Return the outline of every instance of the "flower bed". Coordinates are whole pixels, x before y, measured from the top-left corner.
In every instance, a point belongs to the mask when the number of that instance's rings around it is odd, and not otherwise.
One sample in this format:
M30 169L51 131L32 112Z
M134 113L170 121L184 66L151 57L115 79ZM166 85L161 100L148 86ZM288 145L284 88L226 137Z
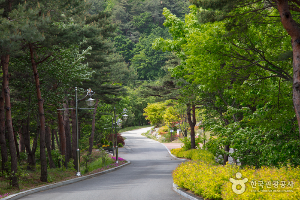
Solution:
M180 164L173 172L173 180L178 186L190 190L196 194L205 198L218 200L222 199L231 200L251 200L264 199L268 200L279 199L300 199L300 168L286 167L279 168L263 167L259 169L255 169L254 167L246 167L242 168L239 166L227 164L226 166L218 165L210 161L209 162L210 154L202 150L190 150L186 152L176 149L171 152L175 155L185 155L193 160ZM236 183L241 182L245 181L245 192L242 191L242 184L234 186L233 182ZM233 188L235 188L237 192L243 192L240 194L235 193ZM240 172L241 177L237 176ZM204 161L200 160L204 157Z

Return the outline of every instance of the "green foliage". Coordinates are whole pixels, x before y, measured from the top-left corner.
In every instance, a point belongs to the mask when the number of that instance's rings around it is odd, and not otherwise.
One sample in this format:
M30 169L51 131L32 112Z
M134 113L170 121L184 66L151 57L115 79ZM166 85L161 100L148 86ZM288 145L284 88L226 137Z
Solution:
M86 153L86 154L82 156L83 160L82 162L85 164L85 169L88 170L87 168L89 167L87 167L88 165L89 160L90 162L91 156L89 153ZM86 170L85 173L87 172Z
M154 103L152 104L148 104L148 105L144 110L145 113L142 115L146 116L146 119L149 120L152 125L158 125L162 123L163 121L163 116L166 106L166 104L164 103Z
M118 147L123 147L123 144L122 143L118 143Z
M183 148L173 149L172 148L171 153L177 157L190 159L195 161L199 161L212 164L216 164L214 155L210 152L206 150L198 149L192 149L185 150L185 148L181 147Z
M291 198L290 194L283 192L280 193L276 192L253 192L251 189L253 185L251 182L263 181L265 183L271 181L271 188L274 180L285 181L286 185L289 182L294 182L294 186L285 186L285 188L272 188L275 190L281 190L289 188L292 192L293 198L297 198L300 194L295 183L300 181L299 176L300 171L299 167L293 168L289 166L277 168L269 167L263 167L260 169L256 169L253 167L246 167L242 168L239 166L227 164L228 165L217 165L214 159L214 155L208 151L197 149L185 151L182 147L178 149L172 149L171 153L178 157L182 157L192 159L192 161L182 163L173 171L173 180L179 187L187 189L204 198L215 199L246 199L252 200L261 198L266 199L287 199ZM246 187L246 191L243 193L238 195L232 191L232 183L228 180L231 178L236 178L236 174L237 172L241 173L243 178L247 178ZM262 191L266 185L263 187L257 185L256 190Z
M86 174L87 173L98 169L98 170L103 167L108 166L113 163L114 163L114 160L107 156L106 152L104 156L99 158L88 164L86 168L84 170L84 174Z
M233 10L233 3L225 1L198 1L197 5L203 8L190 7L190 12L185 18L184 22L165 8L163 13L166 18L164 25L169 28L172 39L164 38L159 38L152 44L155 49L174 52L181 61L179 65L171 69L172 76L180 80L183 87L180 89L182 102L191 102L190 93L195 94L195 102L204 106L205 128L212 130L212 136L217 136L210 139L205 148L212 152L217 157L230 155L223 150L225 144L236 150L231 156L237 159L243 160L242 163L260 167L264 165L271 166L279 166L299 163L296 142L299 138L295 138L297 131L293 109L291 81L291 60L288 54L290 50L289 38L283 34L283 28L280 23L270 24L268 18L263 16L274 17L279 15L276 10L268 9L261 11L258 16L262 17L258 26L256 18L241 27L236 25L229 28L230 23L240 22L244 20L236 21L230 19L222 21L225 10L232 11L231 15L246 13L255 7L260 8L263 4L259 2L246 6L237 7ZM282 38L281 42L275 41L275 36ZM202 17L203 22L198 23L199 16ZM210 19L204 18L212 14ZM203 23L211 20L212 23Z
M170 107L167 107L164 113L163 118L164 121L166 125L170 127L174 127L176 122L179 122L177 121L181 120L177 111L173 106L168 106Z
M226 166L218 165L214 165L200 161L189 161L181 164L173 173L173 181L180 187L185 188L204 198L213 199L244 199L248 200L263 199L296 199L300 197L299 190L295 183L299 182L299 168L283 167L279 169L269 167L269 168L256 169L252 167L241 168L238 166L226 164ZM246 187L246 191L241 194L234 193L232 189L232 183L228 180L231 178L236 179L236 172L242 173L242 178L246 178L249 180L245 183ZM251 182L256 182L261 181L265 183L272 181L270 190L281 190L279 191L288 190L292 190L294 192L253 192ZM286 184L285 188L276 188L272 185L274 180L283 180ZM266 185L263 187L256 186L256 190L263 191ZM287 185L289 181L294 183L293 187Z
M185 151L192 149L191 148L191 140L187 137L185 137L182 139L179 140L183 143L182 149Z
M62 156L59 150L51 150L51 155L54 163L56 167L61 167L63 168L65 160L65 158L63 154Z
M162 68L167 59L167 55L170 54L160 51L155 51L152 47L152 43L158 35L163 34L159 32L162 32L160 28L158 28L158 32L158 34L151 33L149 36L141 37L133 50L134 55L132 59L131 58L132 66L136 71L139 79L142 80L155 80L160 77L163 77L165 74L165 70Z
M186 151L191 149L191 138L189 137L183 137L185 138L180 138L180 140L183 144L182 149ZM197 138L199 137L195 138L195 144L198 149L199 149L199 143L201 142L201 138Z
M134 47L134 43L129 39L127 38L123 35L119 35L114 38L115 44L116 49L118 53L120 53L123 57L126 63L127 63L132 59L133 55L134 55L132 51Z
M167 126L163 126L159 128L158 133L161 135L165 134L169 131L169 127Z

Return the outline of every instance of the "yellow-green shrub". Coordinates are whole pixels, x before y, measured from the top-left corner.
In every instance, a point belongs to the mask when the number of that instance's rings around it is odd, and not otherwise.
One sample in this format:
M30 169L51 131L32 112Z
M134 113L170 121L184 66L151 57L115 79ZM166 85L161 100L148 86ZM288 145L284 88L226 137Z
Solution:
M170 151L174 156L179 157L178 154L180 152L184 150L181 148L174 148L176 149L171 149Z
M245 192L239 195L235 194L232 190L232 186L231 182L227 181L224 184L222 188L222 198L228 200L245 200L243 199L252 200L263 199L268 200L272 200L276 199L285 200L300 199L300 167L295 168L289 167L276 168L270 167L263 167L259 169L249 168L240 169L239 171L243 176L241 179L247 178L249 180L246 184L246 188ZM285 181L286 185L282 188L280 184L276 189L273 184L273 183L277 181ZM258 181L263 181L264 185L263 187L258 187ZM251 181L256 182L256 188L252 188ZM270 188L266 188L266 182L271 182ZM291 180L293 183L293 187L287 185ZM261 192L255 192L252 190L258 190ZM232 178L236 179L234 174ZM281 192L272 192L275 190Z
M226 164L226 166L209 164L209 163L201 161L191 161L180 164L173 173L173 181L179 186L188 189L205 198L214 199L239 200L237 199L248 200L264 199L268 200L279 199L300 199L300 168L286 168L284 167L279 169L266 167L259 169L248 167L242 169L238 166ZM251 181L256 181L256 185L260 181L268 182L269 181L286 181L286 183L293 181L294 185L293 187L286 187L285 190L291 190L294 192L253 192L252 190ZM245 192L239 195L233 192L232 188L232 184L229 180L230 178L241 180L247 177L248 181L246 184L246 188ZM236 176L237 171L242 174L242 179L237 179ZM284 190L284 187L277 190ZM270 188L274 190L275 188Z
M164 135L164 134L168 133L169 129L168 126L163 126L159 128L158 132L160 135Z
M174 182L180 187L188 189L192 191L196 194L201 196L205 198L214 199L222 199L221 188L225 181L231 177L232 172L226 168L216 165L209 164L205 162L201 161L189 161L182 164L173 171L173 178Z
M214 155L208 151L206 150L198 149L194 149L185 151L181 148L177 148L179 149L173 149L172 148L171 153L177 157L184 158L188 158L188 159L204 161L208 163L214 164L215 163L214 159Z

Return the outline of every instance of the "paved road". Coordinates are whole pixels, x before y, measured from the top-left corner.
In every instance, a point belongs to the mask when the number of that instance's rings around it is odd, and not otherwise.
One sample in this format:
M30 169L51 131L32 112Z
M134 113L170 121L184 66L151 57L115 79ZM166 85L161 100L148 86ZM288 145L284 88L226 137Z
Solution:
M50 199L61 200L134 200L184 200L185 198L176 193L172 189L172 184L173 182L171 174L172 172L181 161L177 160L170 156L165 147L161 144L155 141L148 139L140 134L150 129L148 128L147 128L126 132L121 134L126 137L125 144L125 148L121 148L119 151L119 156L131 161L131 164L124 167L118 170L83 181L30 195L23 198L25 200L46 200Z

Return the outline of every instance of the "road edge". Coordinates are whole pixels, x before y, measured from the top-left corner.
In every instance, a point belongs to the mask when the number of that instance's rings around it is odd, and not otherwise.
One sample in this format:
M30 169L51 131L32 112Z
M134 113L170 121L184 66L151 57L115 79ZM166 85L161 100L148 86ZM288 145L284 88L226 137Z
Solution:
M178 187L179 186L174 183L173 184L173 190L182 196L188 199L193 200L204 200L203 198L195 196L196 195L190 194L185 192L182 188Z
M132 162L128 161L127 162L119 166L105 170L103 171L88 175L79 177L64 181L47 185L36 188L13 194L1 199L2 200L15 200L28 195L42 191L51 189L62 186L74 183L81 181L97 176L108 173L130 164Z
M173 181L173 190L179 194L180 195L188 199L193 200L204 200L203 198L195 196L195 195L185 192L186 191L176 185ZM179 158L173 155L167 147L162 143L161 143L167 150L172 157L179 160L186 160L188 159L180 158Z
M179 158L173 155L170 151L164 144L159 142L161 144L165 147L170 155L174 158L180 160L186 160L188 159L180 158Z

